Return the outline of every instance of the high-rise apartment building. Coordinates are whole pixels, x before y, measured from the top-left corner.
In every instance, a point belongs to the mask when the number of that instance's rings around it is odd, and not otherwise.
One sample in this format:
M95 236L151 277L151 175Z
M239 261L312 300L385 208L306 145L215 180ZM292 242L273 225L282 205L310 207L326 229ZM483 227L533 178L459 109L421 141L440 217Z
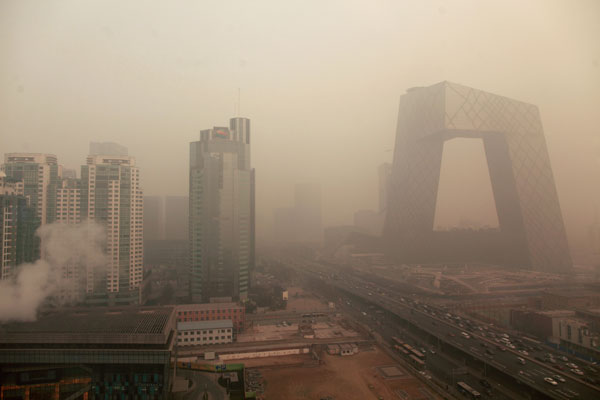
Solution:
M28 198L30 206L34 208L39 224L53 223L56 212L56 187L59 179L57 157L51 154L29 153L6 153L4 161L3 169L7 177L23 181L23 195Z
M5 173L0 170L0 280L10 279L18 265L27 262L31 262L38 258L39 242L35 236L37 225L34 208L29 207L27 198L23 196L24 187L23 182L7 177Z
M231 297L235 299L246 299L248 292L248 269L251 263L253 240L252 236L253 174L250 164L250 120L246 118L231 118L229 127L217 127L200 131L200 140L190 143L189 201L190 279L190 294L192 302L208 302L211 297Z
M143 277L143 194L140 185L140 171L135 165L135 158L130 156L92 155L87 157L87 164L81 167L81 219L89 218L106 226L107 236L106 248L109 261L106 271L93 271L94 275L87 280L87 291L92 302L104 303L108 297L108 304L121 303L134 303L139 301L138 289Z
M81 182L79 179L69 178L60 179L56 189L56 205L55 222L70 224L77 224L81 222Z

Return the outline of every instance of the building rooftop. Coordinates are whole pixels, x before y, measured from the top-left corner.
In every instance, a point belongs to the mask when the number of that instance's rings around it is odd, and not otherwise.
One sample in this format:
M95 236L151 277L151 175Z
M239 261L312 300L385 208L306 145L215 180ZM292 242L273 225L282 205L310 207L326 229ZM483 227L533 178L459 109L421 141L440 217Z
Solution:
M593 297L600 297L600 292L592 290L584 289L553 289L545 291L545 294L567 297L576 298L584 297L588 296Z
M24 343L75 344L115 344L132 345L159 344L163 345L168 342L170 333L175 327L175 315L172 307L126 307L116 308L73 309L66 310L40 317L37 321L27 322L13 322L0 325L0 345Z
M537 313L550 317L567 317L574 316L575 312L571 310L557 310L541 311L533 310L531 311Z
M179 331L192 330L217 329L222 329L233 328L233 324L231 320L218 320L214 321L204 321L182 322L177 322L177 328Z
M237 303L233 302L226 303L210 303L192 304L188 304L180 305L176 306L176 312L187 311L196 311L209 310L243 308L243 306Z

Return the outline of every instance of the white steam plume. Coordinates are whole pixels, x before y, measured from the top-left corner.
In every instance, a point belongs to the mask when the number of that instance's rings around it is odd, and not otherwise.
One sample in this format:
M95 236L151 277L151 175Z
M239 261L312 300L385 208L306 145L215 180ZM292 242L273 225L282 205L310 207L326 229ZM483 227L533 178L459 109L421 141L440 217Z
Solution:
M71 296L64 296L64 293L84 293L88 279L93 279L94 272L105 273L108 260L104 250L106 235L104 228L95 222L85 222L75 225L55 223L46 225L39 228L36 233L41 238L41 259L31 264L23 264L17 267L11 280L0 281L0 322L13 320L26 321L35 320L38 308L43 302L47 300L59 305L66 302L82 300Z

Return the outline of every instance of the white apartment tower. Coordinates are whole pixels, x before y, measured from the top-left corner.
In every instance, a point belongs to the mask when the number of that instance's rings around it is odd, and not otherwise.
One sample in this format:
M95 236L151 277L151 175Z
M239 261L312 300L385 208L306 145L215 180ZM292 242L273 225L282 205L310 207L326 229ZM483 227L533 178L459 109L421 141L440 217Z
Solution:
M69 224L77 224L81 222L81 192L80 181L76 179L68 178L59 180L56 191L56 211L55 222Z
M140 187L140 177L139 170L135 165L135 158L130 156L90 155L81 170L81 219L89 218L104 225L107 233L106 250L110 260L105 273L95 272L95 276L87 276L87 293L103 304L108 296L108 304L127 304L139 302L139 287L143 277L143 193Z

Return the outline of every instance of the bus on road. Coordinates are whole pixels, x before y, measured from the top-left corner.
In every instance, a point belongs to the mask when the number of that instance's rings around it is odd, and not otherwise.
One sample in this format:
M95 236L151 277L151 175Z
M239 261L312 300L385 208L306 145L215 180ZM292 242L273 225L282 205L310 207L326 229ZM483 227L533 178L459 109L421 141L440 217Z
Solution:
M481 394L477 391L475 390L464 382L457 382L457 388L461 394L465 395L466 396L471 399L479 399L481 398Z
M413 355L409 355L409 360L412 366L419 371L423 371L425 368L425 364L422 360L418 358Z

